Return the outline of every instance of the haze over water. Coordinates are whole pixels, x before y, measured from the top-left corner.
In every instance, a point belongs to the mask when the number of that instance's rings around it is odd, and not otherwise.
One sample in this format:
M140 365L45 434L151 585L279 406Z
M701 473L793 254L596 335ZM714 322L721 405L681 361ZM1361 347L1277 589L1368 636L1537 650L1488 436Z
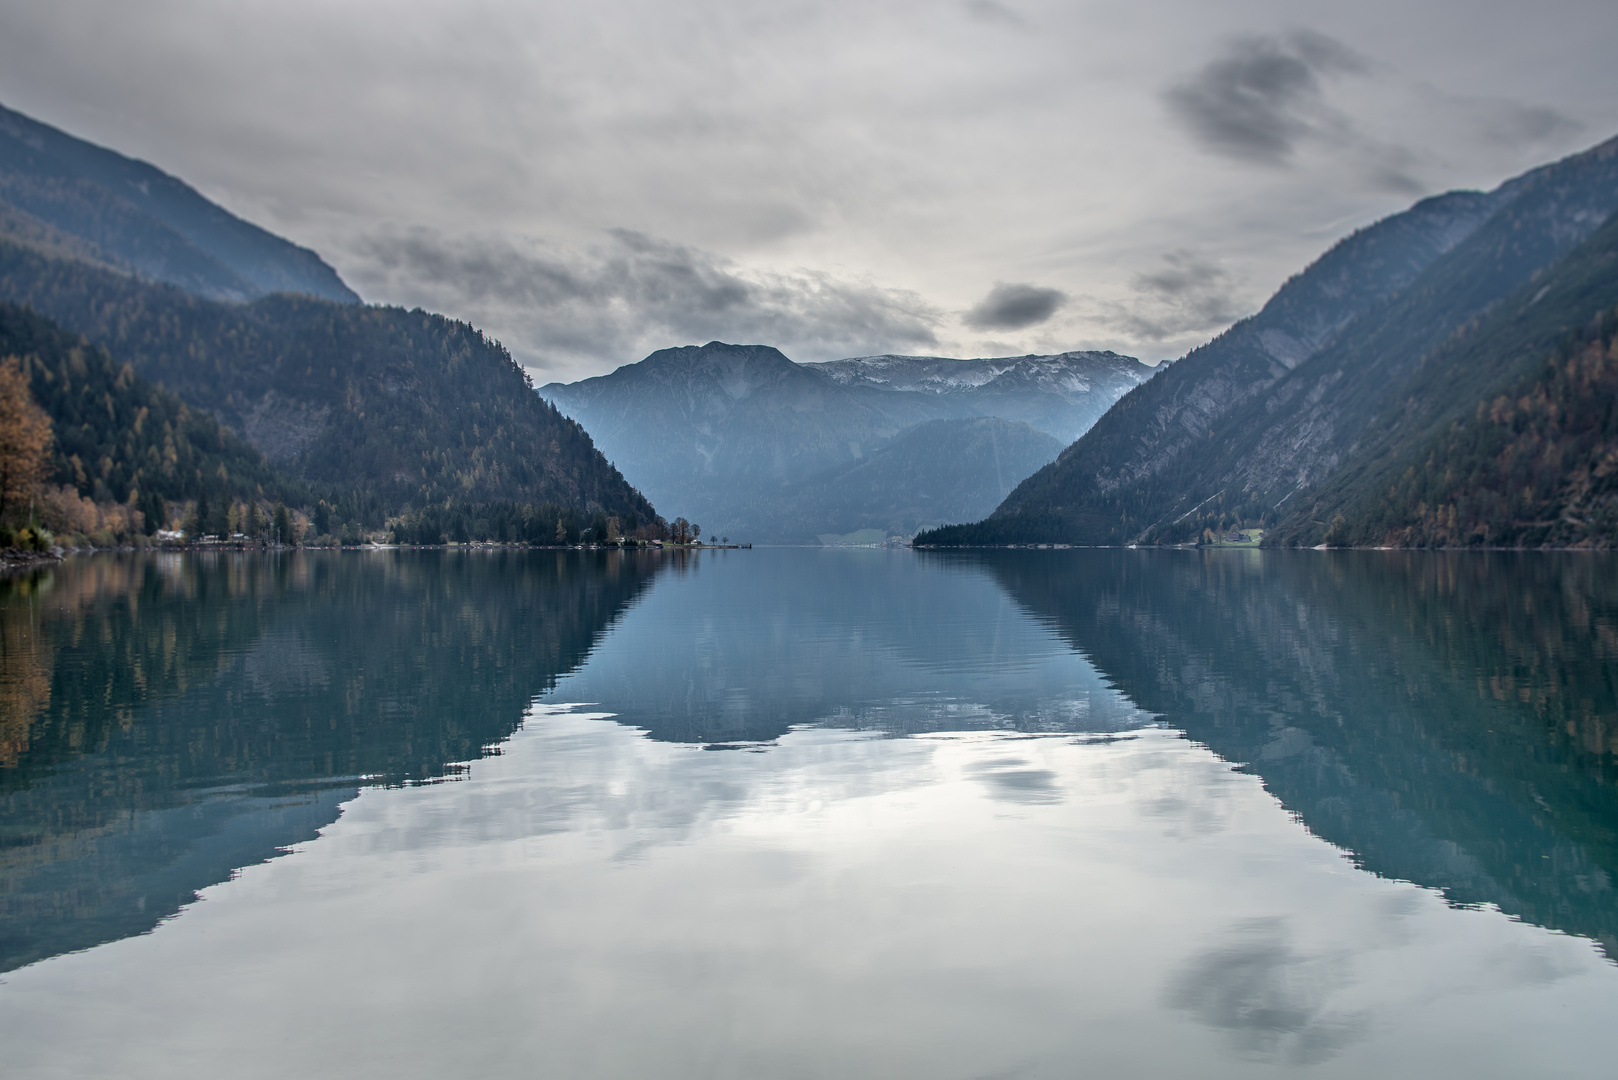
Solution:
M1618 796L1618 561L1608 556L1343 552L992 552L755 550L674 555L492 551L94 557L0 585L0 1036L8 1076L906 1077L1607 1075L1618 986Z

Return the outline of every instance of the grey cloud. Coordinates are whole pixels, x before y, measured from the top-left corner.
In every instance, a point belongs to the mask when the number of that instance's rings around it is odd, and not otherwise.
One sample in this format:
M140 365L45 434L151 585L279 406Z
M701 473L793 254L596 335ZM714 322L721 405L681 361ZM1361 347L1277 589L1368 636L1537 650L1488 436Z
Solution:
M564 376L636 360L657 348L716 339L773 344L799 359L822 359L933 346L942 314L912 293L807 270L790 273L748 271L710 253L629 230L609 230L603 243L583 252L509 241L452 239L423 229L374 234L352 245L349 274L363 290L429 306L475 322L502 340L525 365Z
M1552 139L1577 132L1582 128L1576 121L1551 108L1506 101L1477 103L1477 125L1484 137L1491 142L1510 146Z
M1301 30L1284 38L1252 37L1233 40L1224 53L1187 80L1168 89L1164 96L1172 114L1206 147L1237 159L1272 165L1287 164L1299 141L1323 129L1342 126L1342 121L1326 107L1321 88L1322 75L1363 71L1366 63L1353 51L1325 35Z
M1361 73L1369 70L1371 65L1366 59L1354 50L1327 35L1306 29L1292 31L1286 38L1286 44L1318 72L1334 72Z
M963 316L964 325L976 330L1020 330L1046 321L1068 302L1069 297L1060 290L1023 283L997 283L987 296Z
M1098 319L1114 329L1153 341L1160 341L1183 334L1223 328L1244 314L1239 301L1237 283L1229 272L1218 264L1192 252L1182 250L1162 255L1162 268L1136 275L1131 285L1137 297L1133 303L1110 305Z
M1365 175L1371 187L1375 189L1413 198L1418 198L1429 193L1428 185L1408 166L1414 165L1414 156L1395 147L1384 147L1382 154L1372 153Z
M996 0L969 0L964 6L968 14L974 19L982 22L1028 30L1032 25L1026 17L1013 8Z
M1229 279L1229 273L1216 264L1191 252L1182 250L1163 255L1164 268L1157 271L1137 275L1134 286L1137 291L1169 298L1177 298L1186 296L1203 297L1223 289Z
M1163 94L1171 113L1208 149L1235 159L1272 167L1288 166L1304 143L1312 142L1343 155L1348 173L1358 176L1367 189L1415 198L1429 190L1416 173L1417 155L1406 147L1371 137L1327 102L1324 87L1329 76L1368 73L1372 64L1347 46L1323 34L1301 29L1282 37L1250 37L1233 40L1221 56Z

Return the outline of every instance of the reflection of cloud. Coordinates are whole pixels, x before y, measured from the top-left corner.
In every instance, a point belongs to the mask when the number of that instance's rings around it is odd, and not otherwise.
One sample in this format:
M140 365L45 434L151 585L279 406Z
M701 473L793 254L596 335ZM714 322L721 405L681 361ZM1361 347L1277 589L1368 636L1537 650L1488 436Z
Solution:
M1046 321L1069 300L1068 296L1059 290L1022 283L997 283L987 296L963 316L963 321L968 327L978 330L1020 330Z
M1313 1064L1329 1058L1363 1036L1368 1022L1362 1014L1345 1014L1329 1011L1326 1000L1348 982L1339 962L1299 953L1291 946L1285 923L1279 919L1260 919L1239 925L1226 943L1194 957L1171 984L1167 1003L1206 1025L1231 1031L1240 1050L1265 1057L1282 1056L1294 1065Z
M603 360L631 362L658 348L713 339L774 344L799 359L827 359L935 345L940 313L914 294L813 271L749 272L712 253L627 230L611 230L601 246L581 252L500 240L463 240L419 230L374 234L356 245L354 277L366 290L448 309L486 325L528 366L561 371L573 363L598 368Z
M966 771L984 784L992 798L1002 801L1029 804L1054 803L1062 801L1061 789L1055 773L1047 769L1033 768L1030 762L1020 758L1003 758L974 764Z

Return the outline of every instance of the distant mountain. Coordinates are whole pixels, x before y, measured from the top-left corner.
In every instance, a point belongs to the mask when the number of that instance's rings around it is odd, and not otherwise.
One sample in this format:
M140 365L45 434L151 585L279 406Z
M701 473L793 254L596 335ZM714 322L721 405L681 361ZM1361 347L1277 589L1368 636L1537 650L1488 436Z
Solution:
M541 387L541 394L590 430L602 450L657 503L676 506L711 533L765 542L811 542L821 534L872 530L899 535L983 503L985 470L996 468L1007 489L1051 453L1039 432L1063 441L1099 416L1122 393L1153 375L1152 367L1108 352L984 360L886 356L799 365L771 347L711 344L667 349L601 377ZM913 431L921 423L988 418L1024 423L1036 431L968 424ZM906 432L930 450L919 457L895 444ZM879 463L871 459L892 443L896 452ZM911 490L901 495L895 478L902 473ZM878 488L889 493L873 503L869 494ZM995 446L1009 446L995 466Z
M603 459L584 430L537 397L524 373L503 348L468 325L418 310L359 305L281 294L242 304L202 299L181 290L0 241L0 299L25 304L109 351L114 359L227 424L278 466L340 503L339 523L353 520L375 529L407 507L504 502L571 508L582 513L617 516L626 532L659 521L653 507Z
M803 365L823 373L839 385L858 392L888 416L918 421L951 417L993 416L1023 422L1060 440L1064 445L1078 438L1121 396L1152 375L1153 370L1137 360L1108 351L977 359L883 355Z
M841 539L872 543L888 536L908 537L937 523L976 520L993 509L1020 480L1057 457L1064 444L1027 424L993 417L926 421L913 426L856 463L833 470L750 506L739 500L723 512L739 523L732 530L743 536L777 536L834 543Z
M1614 302L1595 253L1576 255L1618 206L1618 139L1517 178L1488 193L1458 192L1427 200L1344 240L1278 292L1265 308L1124 398L1056 462L1029 478L985 521L920 537L934 545L1057 542L1096 544L1184 542L1237 523L1267 526L1267 542L1321 543L1342 507L1386 496L1392 469L1423 471L1427 462L1408 459L1413 447L1523 377L1565 338Z
M56 255L86 260L152 280L174 284L200 297L243 301L276 292L294 292L352 304L360 299L320 257L229 213L180 180L148 164L81 140L12 110L0 106L0 236Z

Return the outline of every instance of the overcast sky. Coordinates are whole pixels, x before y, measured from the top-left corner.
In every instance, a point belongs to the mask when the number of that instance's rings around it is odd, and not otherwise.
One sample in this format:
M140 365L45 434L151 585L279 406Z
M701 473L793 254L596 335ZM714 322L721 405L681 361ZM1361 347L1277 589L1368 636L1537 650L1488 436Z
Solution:
M1247 313L1340 236L1429 194L1456 187L1490 187L1524 169L1618 134L1618 5L1608 0L1279 2L974 0L729 3L701 0L346 2L342 0L0 0L0 102L179 175L228 208L321 253L369 301L418 305L470 320L503 340L542 382L601 373L664 346L719 340L776 344L796 360L820 360L886 351L971 356L1108 347L1153 361L1178 356Z

